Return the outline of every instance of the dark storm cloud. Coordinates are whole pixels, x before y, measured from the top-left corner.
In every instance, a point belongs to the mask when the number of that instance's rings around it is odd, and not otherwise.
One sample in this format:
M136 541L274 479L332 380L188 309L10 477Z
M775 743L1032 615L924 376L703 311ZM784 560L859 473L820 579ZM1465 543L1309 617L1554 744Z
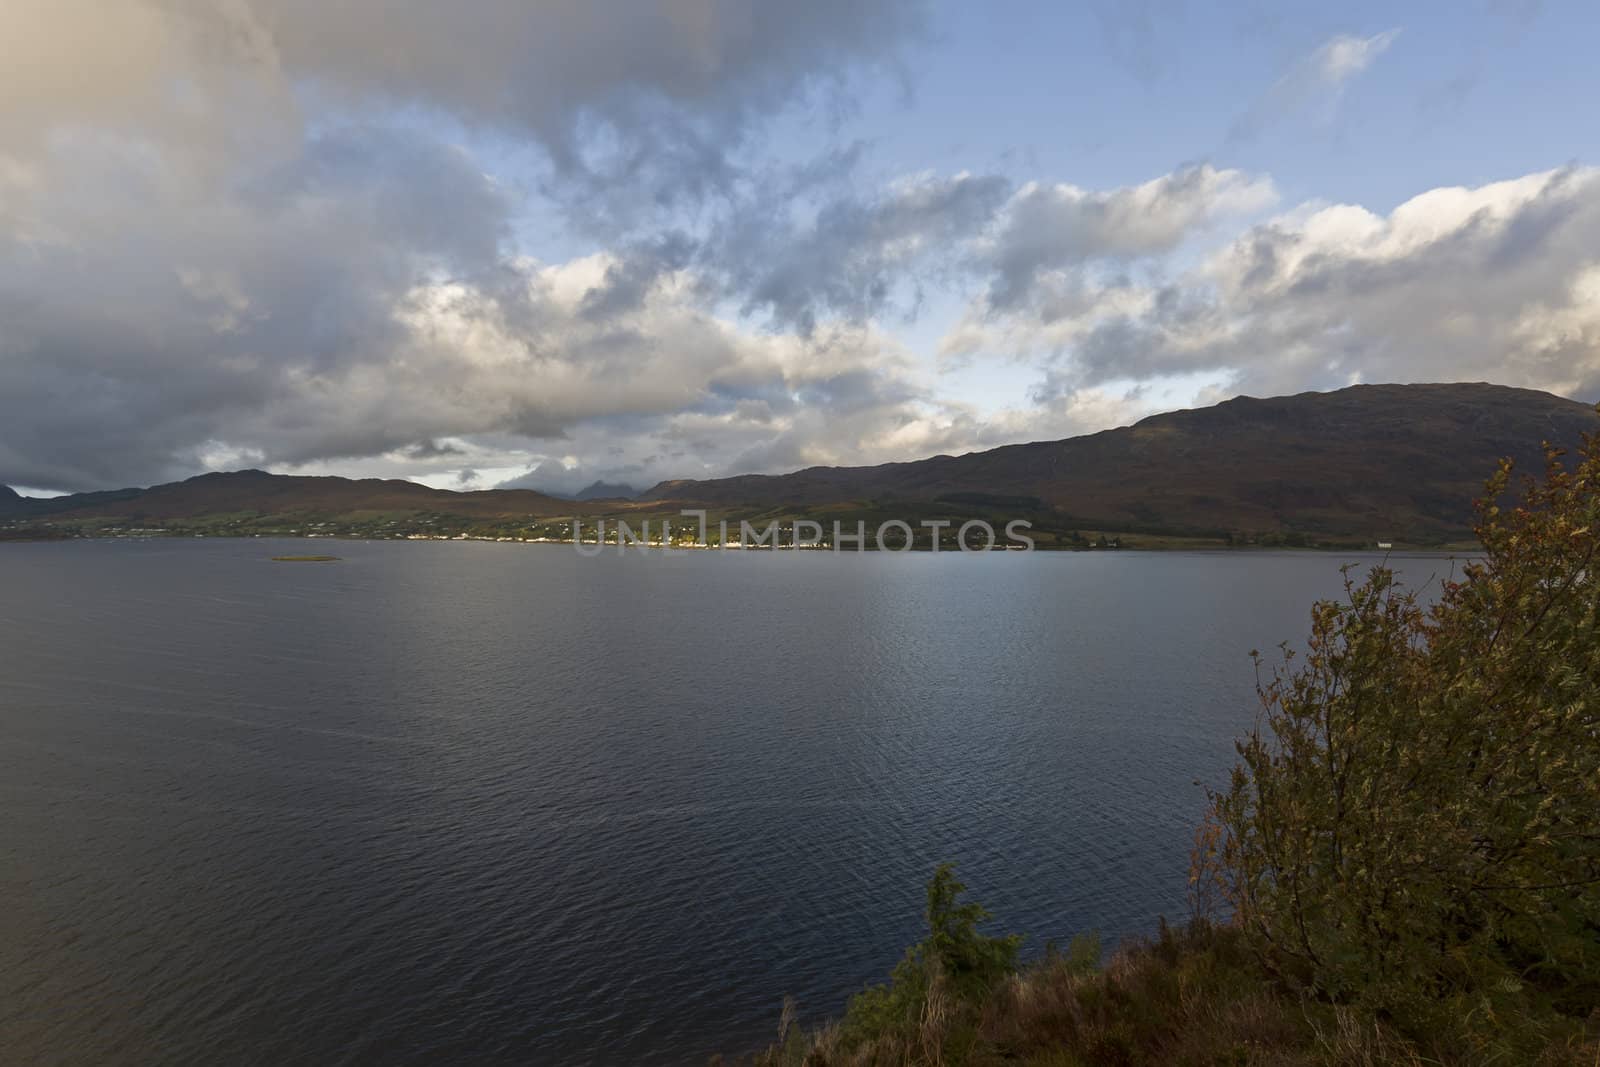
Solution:
M196 142L202 128L289 110L309 115L409 108L537 141L569 181L558 187L565 195L585 178L659 199L719 186L728 173L728 152L749 135L756 121L812 95L845 110L849 86L864 70L898 68L905 43L920 36L925 21L924 0L815 0L802 4L754 4L741 0L542 0L477 0L449 5L420 0L232 0L15 0L0 16L0 30L28 43L0 78L0 138L32 137L63 122L165 131ZM193 97L175 101L173 84L192 86Z
M375 128L330 132L224 196L204 177L154 168L131 182L95 147L59 161L78 178L71 184L33 191L25 209L71 239L32 240L23 232L0 233L0 291L7 327L0 367L0 421L6 426L6 478L28 484L87 488L189 472L207 450L226 440L276 459L380 452L426 436L401 413L378 422L336 417L337 398L318 395L311 382L381 366L408 341L394 313L412 287L432 276L470 274L497 260L505 204L483 176L451 149Z
M467 4L352 2L331 5L319 0L259 0L248 5L273 41L284 66L325 81L332 90L440 108L481 120L517 126L546 142L559 159L576 164L586 151L583 124L598 122L629 132L661 122L661 105L678 108L700 128L725 131L786 104L794 94L818 84L840 84L860 63L890 62L897 47L922 24L921 4L901 0L866 5L846 0L816 0L803 4L753 4L740 0L683 0L649 5L622 0L547 0L534 9L519 0L480 0Z
M718 382L785 378L784 359L759 340L734 336L696 307L701 294L681 273L692 246L675 237L631 237L598 273L581 261L559 270L521 257L507 243L511 197L462 149L446 142L448 129L490 131L542 145L561 200L593 210L597 226L627 226L627 216L726 190L757 120L801 101L839 94L862 69L892 65L922 19L918 3L763 5L734 0L678 0L650 5L570 0L535 6L504 0L460 4L241 0L224 6L187 0L20 0L0 11L0 32L28 44L0 74L0 481L72 489L158 480L214 465L296 463L384 454L439 460L423 443L474 432L559 438L581 421L617 413L690 411Z
M429 439L405 447L399 451L402 456L409 459L420 459L425 460L466 455L466 451L460 447L446 442L440 442Z
M743 172L735 157L764 117L811 97L836 111L847 110L851 83L863 70L896 68L906 42L920 35L924 21L923 0L816 0L806 3L750 3L746 0L679 0L640 4L621 0L555 0L532 7L521 0L483 0L462 4L367 0L331 5L319 0L252 0L246 6L286 70L321 87L332 101L349 105L415 105L536 140L547 152L553 172L540 191L563 205L570 221L595 232L615 234L662 211L731 189Z

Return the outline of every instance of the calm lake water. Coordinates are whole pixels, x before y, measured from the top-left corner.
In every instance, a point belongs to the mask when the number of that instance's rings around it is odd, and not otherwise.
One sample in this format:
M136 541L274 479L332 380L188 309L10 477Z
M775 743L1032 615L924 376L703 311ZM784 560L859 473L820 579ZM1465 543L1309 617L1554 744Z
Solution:
M703 1063L712 1051L744 1052L774 1032L783 995L794 995L807 1022L839 1011L850 992L883 977L919 931L924 882L947 859L1005 928L1029 934L1029 948L1094 927L1110 942L1183 912L1187 849L1206 783L1220 782L1255 708L1249 650L1304 636L1309 602L1339 589L1339 566L1359 554L887 554L644 552L588 558L556 545L161 540L0 545L0 1060L9 1063ZM1414 583L1450 570L1439 557L1392 561ZM271 563L271 554L335 551L339 564Z

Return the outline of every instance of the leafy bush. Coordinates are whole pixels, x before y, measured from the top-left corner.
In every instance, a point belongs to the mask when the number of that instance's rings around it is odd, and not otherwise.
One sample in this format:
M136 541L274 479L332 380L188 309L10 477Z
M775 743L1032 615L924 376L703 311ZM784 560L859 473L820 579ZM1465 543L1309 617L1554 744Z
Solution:
M1327 1001L1361 1006L1431 1039L1443 1058L1505 1056L1517 1063L1600 1004L1600 448L1591 437L1571 469L1550 449L1544 478L1505 505L1512 469L1502 464L1478 510L1483 554L1427 608L1383 566L1358 583L1347 572L1345 600L1316 604L1305 656L1290 652L1258 683L1264 718L1239 748L1241 759L1197 841L1199 898L1213 875L1269 972Z

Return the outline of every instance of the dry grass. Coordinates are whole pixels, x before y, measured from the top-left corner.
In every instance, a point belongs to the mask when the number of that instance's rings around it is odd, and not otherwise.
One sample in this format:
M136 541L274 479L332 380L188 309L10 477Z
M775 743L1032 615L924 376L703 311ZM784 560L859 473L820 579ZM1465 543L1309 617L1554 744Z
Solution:
M935 978L914 1029L861 1037L835 1021L807 1033L795 1026L793 1005L786 1006L779 1043L745 1062L755 1067L1198 1067L1463 1067L1471 1065L1538 1063L1542 1067L1600 1067L1600 1019L1587 1035L1551 1042L1544 1055L1529 1061L1456 1055L1412 1042L1381 1022L1354 1009L1324 1004L1276 987L1260 973L1237 931L1201 924L1180 931L1163 927L1158 938L1122 947L1099 969L1056 954L1004 980L978 1005L955 1002Z

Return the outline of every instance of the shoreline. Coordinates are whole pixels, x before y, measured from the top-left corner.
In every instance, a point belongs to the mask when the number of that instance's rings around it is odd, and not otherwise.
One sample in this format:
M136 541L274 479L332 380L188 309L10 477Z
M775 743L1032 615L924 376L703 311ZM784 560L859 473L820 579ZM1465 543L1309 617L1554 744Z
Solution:
M583 546L586 556L644 550L655 552L669 551L749 553L796 552L833 554L948 555L1114 554L1118 553L1159 554L1182 552L1223 555L1242 554L1303 554L1332 555L1350 553L1386 558L1460 558L1477 554L1482 548L1470 545L1369 547L1340 544L1316 545L1231 545L1201 539L1159 538L1108 547L1074 547L1038 544L1029 549L998 546L988 549L932 548L924 545L882 549L873 544L839 549L831 545L731 545L687 543L668 545L579 542L572 539L425 535L376 536L353 534L302 534L286 533L226 534L171 532L146 533L0 537L0 547L9 544L51 544L69 542L121 542L213 540L241 542L259 540L308 542L325 541L372 543L470 543L479 544Z

